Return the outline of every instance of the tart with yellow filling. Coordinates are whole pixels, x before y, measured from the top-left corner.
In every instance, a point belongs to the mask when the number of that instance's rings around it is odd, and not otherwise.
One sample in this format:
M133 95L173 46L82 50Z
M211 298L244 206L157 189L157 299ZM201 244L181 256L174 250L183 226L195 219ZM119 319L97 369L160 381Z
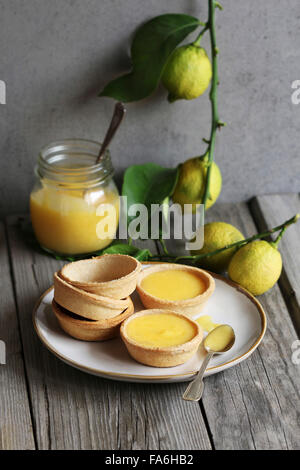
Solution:
M200 325L187 316L171 311L159 309L141 311L133 315L122 323L120 331L122 339L129 353L136 361L146 365L157 367L170 367L179 365L184 363L192 357L196 352L203 338L203 333Z
M202 309L207 301L214 291L215 287L215 282L212 276L204 270L189 266L174 264L159 264L146 269L140 273L137 284L137 290L144 307L151 309L154 308L166 309L192 316L199 313Z

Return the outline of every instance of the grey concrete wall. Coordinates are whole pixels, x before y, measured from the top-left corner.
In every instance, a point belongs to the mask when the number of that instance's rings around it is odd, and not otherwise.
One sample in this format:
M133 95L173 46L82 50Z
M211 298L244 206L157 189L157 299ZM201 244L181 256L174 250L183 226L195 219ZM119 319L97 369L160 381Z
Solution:
M207 0L0 0L0 79L5 81L7 86L7 104L0 107L0 213L27 211L29 194L33 180L33 169L40 147L56 139L74 137L101 139L106 129L113 107L113 100L96 97L105 82L128 68L128 48L131 34L140 23L154 16L168 12L188 13L206 20ZM218 136L216 156L224 177L224 187L221 198L225 201L238 201L260 193L299 191L299 163L300 107L291 103L291 82L300 78L300 4L299 0L223 0L224 11L217 14L217 31L220 54L220 116L228 125ZM210 109L207 95L192 102L167 103L164 90L160 89L154 96L142 102L128 105L128 116L111 148L114 163L119 175L126 166L138 162L155 161L167 166L172 166L203 151L202 137L207 137L210 124Z

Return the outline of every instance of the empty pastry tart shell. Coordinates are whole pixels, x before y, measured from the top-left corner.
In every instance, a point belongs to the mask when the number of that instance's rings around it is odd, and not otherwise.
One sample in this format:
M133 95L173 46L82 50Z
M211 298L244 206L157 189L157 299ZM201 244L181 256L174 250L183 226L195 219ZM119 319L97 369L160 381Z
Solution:
M99 320L113 318L121 314L129 306L131 301L129 297L119 300L90 293L76 287L70 284L60 277L60 272L54 274L54 299L59 305L73 313L90 320Z
M69 335L76 339L93 342L100 341L105 341L119 336L120 328L121 323L134 313L134 307L131 299L128 307L122 314L110 319L95 321L84 319L69 312L62 307L53 299L52 304L52 309L62 329Z
M155 265L149 268L144 269L139 275L137 285L137 290L142 303L146 309L167 309L175 312L182 313L188 316L192 317L201 312L207 301L213 293L215 289L215 282L213 277L206 271L198 268L184 265L174 264L164 264L160 265ZM206 288L203 293L193 298L182 300L178 300L176 301L161 299L150 294L142 288L142 283L143 279L154 272L167 271L169 270L182 270L197 275L205 284Z
M65 265L62 269L60 273L61 278L75 287L97 295L108 297L115 299L123 299L129 296L136 288L138 275L141 269L141 263L134 258L126 255L112 254L105 255L86 260L82 260Z
M121 324L120 333L122 339L125 344L130 356L138 362L153 367L172 367L180 365L186 362L196 353L203 338L203 331L200 325L185 315L173 311L161 309L154 309L150 310L144 310L136 313ZM136 318L146 315L152 315L154 314L168 314L183 317L191 323L192 323L195 329L195 336L189 341L180 345L167 347L153 347L140 344L128 336L127 329L129 322Z

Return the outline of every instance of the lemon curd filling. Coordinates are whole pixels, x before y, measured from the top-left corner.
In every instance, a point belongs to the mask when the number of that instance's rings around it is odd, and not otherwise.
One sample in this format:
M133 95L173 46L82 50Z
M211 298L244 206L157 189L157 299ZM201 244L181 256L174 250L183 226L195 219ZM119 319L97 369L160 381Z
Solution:
M144 278L141 284L141 286L147 293L160 299L173 301L190 299L202 294L206 289L205 282L198 276L190 272L174 269L176 270L167 270L153 273Z
M232 329L227 325L221 325L212 331L207 337L205 341L205 346L214 351L222 351L227 348L228 345L233 341L234 337L234 335Z
M195 337L197 333L196 329L189 320L175 315L165 314L155 314L140 316L130 321L127 327L127 334L131 339L144 346L159 347L167 347L180 345L186 343Z
M37 239L42 246L48 249L59 253L68 254L87 253L102 249L110 244L116 232L119 220L119 199L116 194L108 191L59 190L51 187L45 187L32 193L30 200L30 208L32 223ZM98 210L103 205L112 205L115 211L108 211L103 214ZM100 225L103 220L103 227Z
M203 315L196 320L198 324L202 327L204 331L209 333L217 327L220 325L215 323L214 324L212 317L208 315Z

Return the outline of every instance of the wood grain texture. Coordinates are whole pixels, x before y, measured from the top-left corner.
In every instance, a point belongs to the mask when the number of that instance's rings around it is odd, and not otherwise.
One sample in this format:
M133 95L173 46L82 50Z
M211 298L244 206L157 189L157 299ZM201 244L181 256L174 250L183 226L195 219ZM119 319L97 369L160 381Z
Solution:
M51 285L53 273L64 263L56 261L50 257L33 251L24 242L20 226L22 221L20 217L15 216L8 218L8 227L22 336L38 445L40 449L187 449L210 449L210 443L200 408L191 410L180 400L179 385L152 385L120 383L101 379L85 374L66 365L49 353L38 340L33 329L31 315L34 304L43 291Z
M300 381L299 366L292 363L291 357L292 353L291 346L297 335L290 320L289 313L277 284L272 290L259 298L265 309L268 319L268 329L265 337L258 349L249 359L237 366L224 372L206 379L203 403L215 447L219 449L298 449L300 445L299 409L296 405L299 401ZM220 220L231 223L241 230L246 236L250 236L256 232L256 228L246 204L223 204L208 211L207 221Z
M5 364L0 364L0 450L30 450L35 449L34 438L26 382L22 350L19 333L18 323L8 256L8 253L3 224L0 222L0 268L1 290L0 336L0 340L5 343L6 355Z
M300 240L300 220L299 222L288 228L280 242L279 249L283 256L283 269L279 284L295 326L299 336L300 334ZM251 209L256 223L259 230L264 230L280 224L294 215L300 212L300 199L298 194L283 194L281 195L265 195L254 198L251 202Z

